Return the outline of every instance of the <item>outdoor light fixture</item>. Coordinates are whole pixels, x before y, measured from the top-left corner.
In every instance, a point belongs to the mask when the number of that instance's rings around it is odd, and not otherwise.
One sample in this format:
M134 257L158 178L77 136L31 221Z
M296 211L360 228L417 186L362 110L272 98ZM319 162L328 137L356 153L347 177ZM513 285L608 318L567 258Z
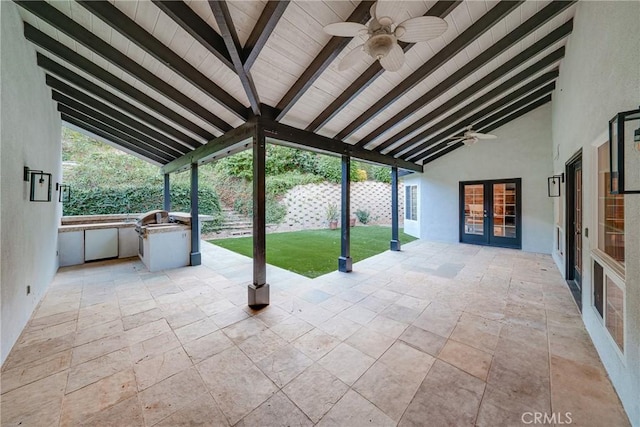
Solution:
M58 200L60 202L67 203L65 202L70 202L71 196L71 189L70 185L67 185L56 183L56 191L59 191Z
M51 174L43 172L42 170L32 170L25 166L23 176L23 181L30 181L30 201L39 202L51 202Z
M560 197L561 193L561 182L564 182L564 172L560 175L555 175L548 178L548 197Z
M609 123L610 159L610 176L611 194L640 194L640 168L633 168L630 172L631 176L626 177L633 179L637 186L637 189L629 189L625 178L625 140L632 140L633 145L635 152L640 152L640 109L631 111L619 112Z

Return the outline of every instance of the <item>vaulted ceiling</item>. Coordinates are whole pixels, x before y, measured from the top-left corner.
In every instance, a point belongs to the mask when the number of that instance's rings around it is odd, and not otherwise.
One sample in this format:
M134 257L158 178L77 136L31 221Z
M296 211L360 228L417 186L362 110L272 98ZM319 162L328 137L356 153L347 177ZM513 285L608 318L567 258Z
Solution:
M461 135L469 124L477 131L489 132L550 101L572 23L575 6L572 1L397 1L406 18L428 15L445 18L449 27L443 35L427 42L401 43L407 60L398 72L388 72L369 56L345 71L338 71L337 63L363 39L330 36L322 30L325 25L339 21L368 22L371 1L230 1L177 0L65 1L16 1L21 7L25 37L36 47L38 64L43 70L63 120L157 164L166 165L259 116L299 136L299 145L320 148L318 144L347 147L369 159L385 159L385 164L424 165L464 145L460 142L450 144L449 136Z

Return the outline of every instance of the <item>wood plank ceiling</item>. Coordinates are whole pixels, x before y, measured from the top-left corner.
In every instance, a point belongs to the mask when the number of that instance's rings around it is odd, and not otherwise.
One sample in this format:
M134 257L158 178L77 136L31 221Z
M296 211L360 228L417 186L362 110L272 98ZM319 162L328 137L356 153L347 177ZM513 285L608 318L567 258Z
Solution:
M258 115L279 123L278 127L300 137L299 145L317 149L323 142L335 148L345 144L387 164L398 163L424 165L464 145L447 143L448 136L461 135L469 124L477 131L488 132L550 101L575 11L574 1L401 1L405 19L425 15L445 18L449 29L437 39L413 44L401 43L407 60L398 72L384 71L371 57L344 71L338 71L338 61L363 40L328 36L322 29L327 24L346 20L367 23L372 1L245 1L164 0L16 1L21 7L25 36L37 49L37 63L44 71L63 121L104 139L155 164L164 165L208 143ZM303 135L313 132L321 137L307 144Z

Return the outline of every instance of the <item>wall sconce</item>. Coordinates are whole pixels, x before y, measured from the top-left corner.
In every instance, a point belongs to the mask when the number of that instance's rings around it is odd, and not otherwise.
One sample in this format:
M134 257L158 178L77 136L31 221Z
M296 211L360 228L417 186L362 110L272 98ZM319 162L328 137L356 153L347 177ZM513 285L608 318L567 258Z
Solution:
M561 193L561 182L564 182L564 172L560 175L555 175L548 178L548 197L560 197Z
M39 202L51 202L51 174L43 172L42 170L32 170L25 166L24 171L23 180L31 182L30 189L30 201Z
M625 180L625 139L632 140L635 151L640 153L640 109L636 110L618 113L609 123L610 157L610 176L611 194L640 194L640 189L634 190L627 188ZM639 181L636 185L640 185Z
M67 185L56 183L56 191L59 191L58 202L62 202L65 203L70 202L71 198L71 189L70 185Z

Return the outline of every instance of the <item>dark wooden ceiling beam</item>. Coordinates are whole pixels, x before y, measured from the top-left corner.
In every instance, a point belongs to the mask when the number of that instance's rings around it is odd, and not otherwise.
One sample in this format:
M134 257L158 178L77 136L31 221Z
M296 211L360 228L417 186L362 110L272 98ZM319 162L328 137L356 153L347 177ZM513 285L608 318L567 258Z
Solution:
M105 0L75 0L81 5L146 52L200 90L240 119L245 120L247 116L246 107L223 89L189 63L152 35L112 4Z
M60 102L73 108L82 109L82 104L140 132L160 143L168 148L167 152L173 155L182 155L191 150L177 141L154 129L144 124L138 120L119 111L54 77L46 74L46 83L50 88L54 89L54 100Z
M198 141L185 134L149 113L127 102L122 98L84 78L45 56L37 52L37 61L38 65L53 74L74 85L88 93L111 104L137 118L172 136L190 148L196 148L203 144ZM68 95L74 97L69 93L65 92L59 83L55 88ZM51 76L47 75L48 82Z
M428 113L386 140L374 148L375 151L382 151L418 130L440 116L473 96L532 58L549 45L546 39L541 40L502 65ZM536 62L528 68L515 76L508 81L520 79L532 75L559 60L564 56L565 48L561 47L555 51ZM446 80L442 82L444 87L436 86L424 96L424 101L420 100L420 104L445 91L448 86L455 84ZM403 145L402 149L393 149L394 154L407 147Z
M57 109L61 113L71 116L102 130L146 151L162 159L166 162L173 160L175 157L155 147L151 143L140 140L132 135L126 130L122 130L121 128L112 126L108 123L106 123L98 118L93 116L93 112L86 110L81 111L61 103L58 103Z
M305 130L314 132L325 125L363 91L385 71L380 65L378 61L376 61L362 74L339 96L319 115L318 115ZM436 16L442 18L446 17L453 9L462 3L461 1L446 1L440 0L423 16ZM399 43L405 52L415 45L414 43L403 43Z
M25 23L24 34L26 39L61 59L116 90L122 94L127 96L174 123L206 140L210 140L214 138L212 134L184 117L178 114L164 104L154 99L105 70L99 66L63 45L36 29L27 23ZM54 62L40 53L37 54L38 63L41 67L42 58L46 58L47 61Z
M286 9L289 4L289 0L273 0L267 2L256 24L246 42L243 49L243 68L248 73Z
M425 79L469 45L515 9L521 5L522 1L503 0L496 5L457 37L434 55L425 63L393 89L376 102L357 118L338 133L336 137L340 139L347 138L367 123L374 117L401 97Z
M481 130L484 132L489 132L510 122L537 108L550 102L552 98L551 94L548 95L505 117L499 121ZM465 145L462 143L457 143L442 150L428 158L424 159L423 166Z
M327 69L332 62L349 43L352 39L345 37L336 37L331 38L307 68L277 104L276 108L279 112L276 118L279 122L293 106L312 85L315 80ZM347 19L347 22L354 22L364 24L371 18L370 13L371 6L376 2L373 1L362 1L355 9Z
M478 55L446 79L447 83L440 86L454 85L504 52L575 2L571 1L554 1L533 16L490 47ZM438 53L433 58L385 96L371 107L339 133L337 137L346 137L362 127L385 108L389 106L424 78L419 72L437 57ZM442 49L441 53L455 44L456 40L460 39L462 48L466 47L470 41L474 40L473 33L479 31L481 35L498 21L484 23L490 27L481 30L476 24L482 23L483 17L471 26L449 45ZM388 121L389 125L383 129L385 130L398 123L416 111L415 105L427 101L424 105L436 98L431 98L427 100L422 96L420 103L416 102L412 103L412 108L407 107ZM381 133L378 126L378 128L357 143L363 146ZM452 57L447 57L445 62ZM491 11L484 15L489 15Z
M506 106L512 103L525 95L529 97L537 95L538 97L551 91L555 88L555 83L547 84L557 77L557 71L542 76L530 82L511 92L468 117L464 114L458 115L454 113L442 122L435 125L415 137L412 145L423 141L427 141L420 144L399 156L408 159L430 147L437 142L457 132L462 132L468 125L475 124L474 127L486 125L486 123L476 123ZM538 88L546 83L545 87L534 92ZM439 129L440 131L437 135L433 136ZM454 124L445 129L445 127L453 123ZM518 103L508 106L510 108Z
M174 160L163 167L161 171L164 174L174 173L186 170L193 164L200 164L225 157L247 149L250 145L251 140L256 134L257 119L253 118L234 129L218 137L204 145Z
M151 0L158 8L175 21L178 25L195 39L228 67L234 71L233 62L222 37L206 22L185 3L180 0Z
M422 140L426 139L428 136L460 119L494 98L507 92L517 85L525 81L537 72L541 68L538 68L540 63L537 63L532 66L471 102L437 123L422 131L405 142L401 145L385 154L396 155L411 147ZM540 82L537 86L556 78L560 72L556 68L523 87L527 87L535 82ZM517 93L523 89L521 88L511 93Z
M240 80L251 106L252 111L255 116L260 115L260 102L257 90L250 73L244 69L242 50L236 30L229 10L225 0L210 0L209 4L222 35L222 37L230 54L234 68Z
M573 22L570 20L536 42L491 72L438 107L378 145L375 150L380 151L392 145L420 128L463 101L467 99L515 69L554 44L571 34ZM466 77L477 70L481 65L479 59L475 58L462 67L409 105L363 138L358 144L363 145L367 144L388 130L397 125L417 111L444 93ZM554 60L547 57L540 61ZM557 50L551 55L560 55Z
M213 126L223 132L232 129L230 125L175 88L98 37L46 2L40 1L33 1L17 0L16 3L25 9L43 20L114 65L126 72L175 102ZM27 33L27 25L25 22L25 36Z
M147 160L152 161L161 165L166 164L167 160L157 156L135 145L117 137L101 129L84 122L73 116L65 113L61 113L61 120L73 126L95 135L115 145L126 149Z
M414 171L422 172L421 166L414 163L395 158L351 145L335 139L319 135L309 131L296 128L271 120L261 118L258 123L264 130L265 135L274 143L308 150L341 155L347 155L356 159L389 166L395 166L402 169Z
M113 118L87 105L77 101L55 90L52 90L52 99L58 103L58 104L82 113L104 124L125 134L141 143L149 146L174 158L186 154L182 152L166 146L159 141L139 131L128 124Z
M403 155L402 158L408 160L417 161L433 150L438 150L447 145L446 138L458 132L462 135L466 126L473 124L475 132L480 132L486 127L512 112L521 108L552 92L555 87L555 81L531 93L515 102L509 104L501 100L494 103L471 117L466 118L463 123L459 123L443 131L426 141L420 146Z

